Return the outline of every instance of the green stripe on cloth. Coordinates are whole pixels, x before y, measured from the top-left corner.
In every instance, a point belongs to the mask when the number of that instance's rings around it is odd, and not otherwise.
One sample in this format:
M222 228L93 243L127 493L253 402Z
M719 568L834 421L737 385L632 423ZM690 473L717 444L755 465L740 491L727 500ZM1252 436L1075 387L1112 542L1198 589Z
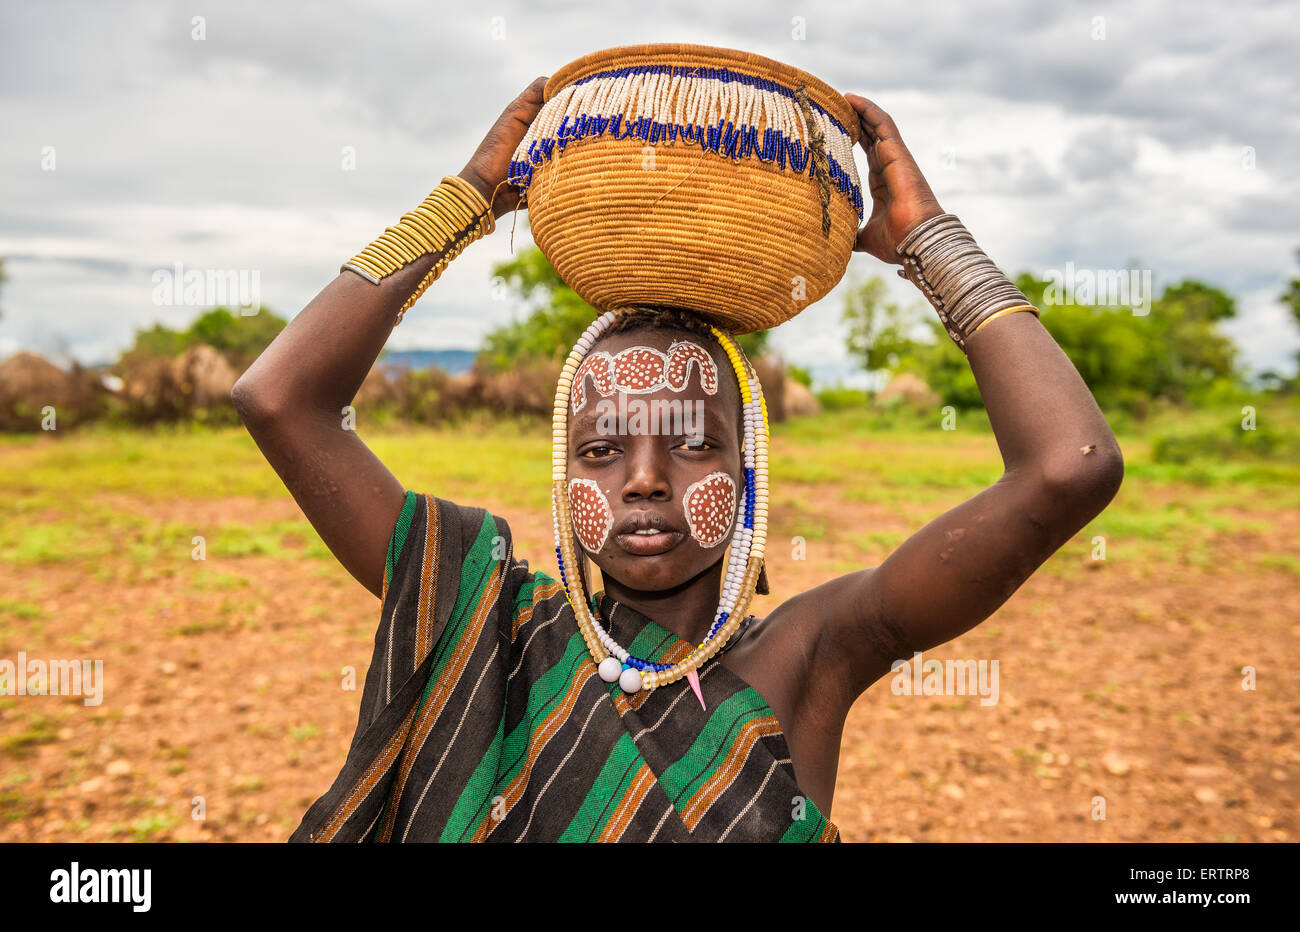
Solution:
M390 540L386 562L385 586L391 581L395 566L401 554L415 511L417 496L414 491L406 490L404 504L398 518L394 532Z
M574 817L557 841L562 842L588 842L597 839L611 818L618 813L618 805L626 794L634 777L644 763L640 753L630 735L624 733L619 738Z
M811 799L806 799L805 818L800 820L792 819L791 824L779 841L783 843L808 843L817 841L826 827L826 821L822 816Z
M457 599L447 626L435 648L437 656L419 703L414 721L418 721L433 688L443 675L454 645L459 643L474 612L468 609L472 599L475 611L484 595L489 567L497 561L493 555L493 541L497 533L495 524L490 515L485 513L478 535L464 559Z
M733 746L738 732L748 722L770 714L768 707L751 688L735 694L718 705L711 713L704 727L685 754L661 774L659 781L675 808L681 811L681 804L716 772Z
M505 725L505 709L503 708L497 731L487 751L472 774L456 803L439 839L441 843L462 841L470 826L476 824L481 818L485 802L494 799L498 768L502 750Z
M451 645L459 643L474 612L465 610L473 598L475 609L483 597L489 566L494 562L493 542L498 532L490 514L485 512L479 532L462 565L461 581L457 601L447 626L435 648L437 655L409 728L414 728L419 721L433 689L442 676L452 652ZM386 820L392 802L391 794L377 823L372 839L376 837Z
M580 633L573 633L559 661L534 681L530 688L524 715L514 729L500 743L499 747L490 748L477 766L471 784L480 785L489 769L497 774L492 792L500 794L518 774L526 760L536 724L559 706L573 684L574 674L587 655L587 647ZM462 840L474 830L490 809L491 794L485 793L475 798L467 788L460 797L443 833L443 839Z

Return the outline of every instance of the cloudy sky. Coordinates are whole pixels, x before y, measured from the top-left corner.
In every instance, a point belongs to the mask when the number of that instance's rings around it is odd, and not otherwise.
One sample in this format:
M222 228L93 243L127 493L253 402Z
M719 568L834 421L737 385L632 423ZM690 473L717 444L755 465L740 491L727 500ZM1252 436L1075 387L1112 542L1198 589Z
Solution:
M839 90L867 95L890 112L946 209L961 216L993 258L1009 270L1151 268L1156 290L1183 277L1203 278L1238 297L1239 317L1229 328L1251 368L1290 372L1300 336L1276 298L1300 268L1294 252L1300 245L1300 30L1287 3L922 2L532 2L449 3L53 2L0 8L0 248L10 280L0 294L0 357L22 347L86 362L109 361L155 320L181 328L202 309L154 304L154 270L182 267L258 270L262 301L286 317L295 314L357 250L464 164L503 107L533 79L597 48L644 42L683 41L746 49L805 68ZM463 254L392 334L390 348L473 347L486 330L520 312L491 294L490 267L511 255L508 221ZM817 365L822 380L847 371L841 326L842 287L775 332L774 342L792 362ZM900 298L913 299L911 288L875 259L858 253L849 276L887 275ZM521 223L514 248L532 242ZM344 148L355 153L355 169L344 169Z

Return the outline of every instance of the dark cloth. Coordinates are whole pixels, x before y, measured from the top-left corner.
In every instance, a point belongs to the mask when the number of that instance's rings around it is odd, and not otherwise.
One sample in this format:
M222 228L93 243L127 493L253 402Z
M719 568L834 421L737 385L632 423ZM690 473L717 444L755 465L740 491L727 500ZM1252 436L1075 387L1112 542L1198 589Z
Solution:
M290 841L839 841L838 830L797 787L786 739L762 695L714 658L700 670L699 681L709 709L703 710L685 681L630 696L600 679L561 583L514 557L509 525L484 510L409 491L388 552L381 620L363 692L357 728L345 765L329 791L312 805ZM651 620L599 591L591 595L613 636L633 654L653 662L675 663L691 646Z

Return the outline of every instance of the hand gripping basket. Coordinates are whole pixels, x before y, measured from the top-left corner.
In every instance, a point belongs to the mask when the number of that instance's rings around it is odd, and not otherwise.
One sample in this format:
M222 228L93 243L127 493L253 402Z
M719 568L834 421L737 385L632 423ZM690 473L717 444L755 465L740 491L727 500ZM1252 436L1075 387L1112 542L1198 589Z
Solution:
M563 67L548 80L541 109L513 156L509 181L522 189L535 241L564 281L600 312L630 305L672 306L692 310L735 335L776 326L827 294L844 275L863 213L863 194L852 154L860 133L857 116L843 96L809 74L767 58L735 50L684 44L655 44L609 49L588 55Z

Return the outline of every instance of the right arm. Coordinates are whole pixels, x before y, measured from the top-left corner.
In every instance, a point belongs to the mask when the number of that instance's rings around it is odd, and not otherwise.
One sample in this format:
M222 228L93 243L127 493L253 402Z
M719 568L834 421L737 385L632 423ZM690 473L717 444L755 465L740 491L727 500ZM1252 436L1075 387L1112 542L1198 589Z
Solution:
M237 381L231 395L243 423L323 541L349 572L378 598L382 593L387 548L404 501L405 488L352 430L343 429L343 408L351 403L393 329L399 309L442 255L430 253L374 284L349 271L339 273L286 327ZM515 208L518 191L506 184L494 201L493 192L507 174L510 157L541 105L545 78L537 78L501 115L460 176L475 186L492 205L497 218Z

